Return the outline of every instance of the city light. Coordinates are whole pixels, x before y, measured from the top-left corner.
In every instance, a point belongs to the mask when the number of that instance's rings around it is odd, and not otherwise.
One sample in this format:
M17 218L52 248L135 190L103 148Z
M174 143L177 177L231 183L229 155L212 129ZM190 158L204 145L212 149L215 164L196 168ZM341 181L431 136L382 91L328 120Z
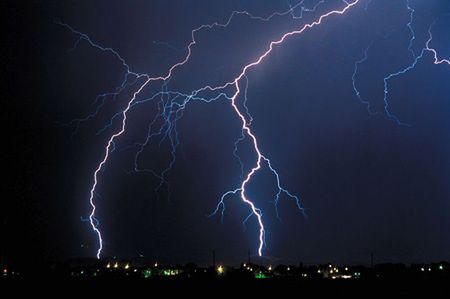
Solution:
M124 262L124 259L119 261L106 263L105 267L114 269L115 270L102 271L94 264L77 264L73 266L67 274L74 277L128 277L157 279L161 277L181 279L188 279L198 277L205 277L221 279L230 277L233 279L237 277L258 279L265 278L269 280L274 279L291 279L295 277L300 280L313 279L328 280L363 279L380 279L396 277L414 277L414 273L420 272L423 273L420 277L428 278L433 276L437 278L444 277L448 277L447 272L442 271L447 265L437 263L420 266L412 265L404 269L410 273L404 272L400 273L396 267L369 267L359 266L357 272L350 272L352 266L339 268L335 266L331 268L320 266L289 266L280 264L276 266L271 265L266 267L256 264L247 264L246 268L229 266L222 264L218 264L215 268L207 265L200 267L194 264L179 265L173 266L168 265L157 268L153 268L154 262L147 265L142 264L138 267L129 262ZM0 268L0 276L18 276L20 273L4 268ZM344 271L345 268L350 271Z
M221 275L224 273L224 267L221 265L217 267L217 272L220 276Z
M179 270L178 270L167 269L163 271L163 275L166 276L174 276L180 274Z
M152 274L151 270L149 269L147 269L142 272L144 273L142 273L144 278L150 278Z

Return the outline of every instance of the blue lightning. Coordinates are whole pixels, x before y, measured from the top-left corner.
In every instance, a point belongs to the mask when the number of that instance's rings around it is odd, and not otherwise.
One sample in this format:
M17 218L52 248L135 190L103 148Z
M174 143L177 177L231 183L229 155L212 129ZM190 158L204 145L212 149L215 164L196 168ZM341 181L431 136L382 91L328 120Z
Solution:
M278 208L282 196L292 200L300 212L306 215L299 197L288 190L282 183L280 176L273 163L263 152L252 129L253 118L247 105L249 84L248 72L268 57L275 47L281 46L285 40L320 25L331 16L342 15L358 4L360 0L347 1L342 0L343 8L326 12L310 23L306 24L295 30L287 32L269 43L266 50L253 61L244 66L237 76L230 81L218 86L203 86L190 92L184 93L169 88L169 83L176 70L182 67L189 61L194 47L197 43L196 38L197 33L206 29L210 30L217 27L226 28L236 16L243 15L251 19L267 22L276 16L290 16L294 21L303 18L305 13L313 12L326 1L319 1L309 8L304 5L305 0L293 5L288 1L289 8L282 12L275 12L266 17L256 16L246 11L233 11L224 23L204 24L192 30L190 43L182 50L186 52L182 60L172 65L164 75L156 76L134 72L119 53L111 48L98 45L88 36L61 22L56 22L77 36L74 49L82 42L86 42L95 49L112 55L120 61L125 71L121 84L112 91L103 93L96 98L94 112L84 117L75 119L71 124L77 125L95 117L103 107L107 98L116 98L127 89L133 89L133 95L127 102L126 107L115 114L110 121L98 134L101 134L111 127L116 118L121 120L121 126L112 132L104 150L103 157L94 171L89 200L91 211L88 219L99 243L96 256L100 258L103 248L103 240L96 214L97 207L95 203L100 171L104 170L105 165L116 148L116 140L126 132L127 120L132 112L144 103L156 101L157 105L157 112L148 124L145 138L132 146L136 150L134 159L133 172L150 174L159 180L156 192L164 186L170 189L168 175L174 165L181 146L177 126L188 104L193 101L209 103L222 100L227 102L241 124L241 131L234 143L233 154L240 166L240 184L223 193L218 203L210 216L220 213L223 222L225 211L225 201L230 197L235 196L248 206L250 213L243 221L244 225L250 218L255 217L259 227L259 238L258 255L262 256L262 251L265 245L266 233L263 218L263 212L247 194L247 189L256 173L265 167L273 176L277 190L273 199L276 216L280 219ZM401 70L387 75L384 79L384 114L397 123L403 125L397 117L389 111L388 86L389 81L413 69L426 51L433 54L435 64L450 64L449 60L440 58L436 50L431 47L432 39L432 24L429 29L429 39L419 55L414 54L413 46L416 38L413 28L414 14L415 10L410 6L409 0L406 0L406 6L409 12L409 21L406 25L411 35L408 48L413 60L412 64ZM159 147L166 143L170 148L170 158L166 168L160 171L141 167L139 163L146 148L157 139ZM246 138L251 142L256 159L247 172L244 171L244 164L239 154L239 146ZM363 57L356 62L352 78L354 92L371 114L378 113L371 108L370 102L362 98L356 84L356 79L359 66L367 60L371 44L365 51ZM154 82L161 82L161 89L153 95L143 98L143 91ZM173 46L164 42L157 42L158 45ZM204 92L214 93L205 97ZM365 8L369 5L371 1L367 1Z
M388 74L383 78L384 94L383 98L384 106L384 114L398 125L409 126L409 124L404 123L394 114L389 109L390 104L389 101L389 82L394 79L407 73L415 68L417 64L424 56L426 52L432 53L434 58L434 64L450 64L449 59L439 59L437 51L429 46L433 38L432 33L432 29L436 22L435 20L429 27L428 30L429 39L425 43L425 45L417 56L413 48L416 36L413 26L415 10L410 4L410 0L405 0L406 9L409 11L409 20L406 26L410 33L410 37L407 49L411 55L412 62L404 68ZM352 84L355 94L362 104L366 105L370 115L379 113L372 109L370 101L363 99L359 90L356 85L356 79L359 66L368 60L368 52L373 45L373 41L366 49L362 58L355 62L353 75L352 76Z
M246 196L246 187L251 182L253 175L261 169L264 162L275 177L278 190L274 200L276 212L278 217L278 203L282 194L283 194L295 201L298 208L304 213L299 197L291 193L281 185L279 175L268 158L261 153L256 137L251 129L252 118L246 105L248 84L247 71L258 64L270 54L275 46L281 44L290 36L301 34L306 30L321 24L324 19L330 16L342 14L359 2L356 0L351 3L344 1L345 7L341 10L334 10L320 16L316 21L305 25L300 29L285 33L280 39L271 42L267 50L255 61L246 65L238 77L231 81L217 87L205 86L186 94L168 90L167 84L175 70L185 64L191 56L192 48L196 43L195 36L198 31L206 28L211 29L215 27L227 27L236 15L245 15L252 19L267 21L276 16L283 16L289 14L295 19L299 18L292 13L305 2L303 0L284 12L276 12L266 17L255 16L245 11L234 11L225 23L215 23L207 25L202 25L191 32L191 41L187 47L187 53L183 60L173 65L165 76L152 77L146 74L139 74L131 71L125 60L113 49L100 46L94 42L85 34L78 32L68 25L58 22L79 37L75 46L82 41L86 41L93 47L105 52L111 53L121 61L126 70L123 82L116 91L107 95L117 96L126 88L130 74L136 79L145 79L144 83L140 84L134 92L125 109L115 114L107 127L111 125L114 119L119 117L123 120L120 129L112 134L107 144L103 158L94 172L94 182L91 189L89 202L92 208L89 220L92 228L99 240L99 247L97 251L97 258L100 258L103 247L102 235L99 229L99 223L95 215L97 207L94 202L98 180L99 172L103 169L109 157L116 148L115 139L122 135L126 130L126 123L130 113L138 104L160 97L158 105L159 112L148 125L147 138L142 142L137 144L138 149L135 158L134 171L139 172L149 172L160 179L160 183L157 189L167 182L166 176L176 161L177 148L180 144L176 128L178 120L183 116L183 112L186 106L190 101L195 100L210 102L223 98L230 102L233 109L242 122L242 130L241 134L235 143L235 149L233 153L242 165L241 170L242 183L240 187L224 193L214 213L222 208L222 219L225 207L224 201L227 196L234 194L239 194L242 201L250 207L251 212L244 222L252 216L257 218L259 226L259 241L258 254L262 256L262 249L265 243L265 231L262 218L262 211ZM159 144L168 139L171 147L171 159L167 168L159 174L151 170L141 169L138 165L138 160L144 149L154 136L162 136ZM242 162L237 153L238 144L246 138L250 138L252 142L257 155L256 165L252 166L251 171L244 176ZM163 82L162 89L158 94L146 99L137 99L146 86L155 81ZM240 82L245 78L244 99L243 104L245 111L241 111L237 104L237 98L241 93ZM207 90L221 92L214 97L206 98L199 96L200 93ZM302 17L304 12L314 11L323 1L319 1L312 9L302 8ZM95 116L99 109L98 107L94 113L85 118L79 119L79 121L87 120ZM152 129L158 120L161 120L161 126L155 130ZM234 88L232 95L227 94L226 89ZM106 94L100 96L103 100Z
M325 0L321 0L316 3L312 8L308 8L302 4L305 2L304 0L300 2L293 6L290 0L288 0L288 5L290 9L289 13L290 13L293 19L301 19L303 18L305 13L308 13L315 12L317 8L325 2ZM301 12L297 12L298 9Z
M387 117L395 121L398 125L402 125L409 126L408 124L401 122L399 118L390 111L389 107L389 103L388 96L389 92L388 85L390 80L395 77L405 73L409 70L409 66L402 70L392 73L388 75L383 79L384 85L384 99L383 97L384 105L384 110ZM405 0L407 10L410 12L409 17L409 21L407 25L411 35L410 40L408 46L408 50L411 54L413 62L414 67L418 60L412 48L415 38L415 33L412 27L412 24L414 20L414 16L415 10L411 8L409 0Z
M102 52L108 53L112 55L121 62L122 66L125 68L125 72L123 76L123 79L121 84L115 88L115 91L111 91L103 93L98 95L93 103L94 106L96 106L93 112L84 117L74 119L67 124L69 126L74 126L73 136L77 132L80 124L96 117L100 111L103 107L107 98L111 98L114 100L128 87L133 86L138 80L138 79L147 75L134 72L127 63L125 59L116 51L110 47L104 47L100 45L95 42L87 35L75 29L71 26L58 20L53 21L58 25L59 25L67 29L72 33L78 37L73 46L70 50L72 51L76 49L79 44L83 41L87 42L90 46ZM130 77L133 78L130 83Z
M436 65L441 64L446 64L450 65L450 60L446 59L439 59L437 51L429 46L432 41L433 37L432 33L432 29L436 21L434 21L429 27L428 31L429 37L425 44L425 47L421 50L420 55L416 56L413 62L409 65L403 69L395 73L391 74L384 79L385 85L385 99L384 97L385 105L386 110L389 104L388 101L388 81L394 78L405 74L410 71L414 69L420 60L424 57L425 53L429 52L433 54L433 59L434 59L433 63Z
M378 113L372 109L370 101L366 100L361 96L361 92L360 91L357 87L356 79L359 68L360 65L367 61L368 57L368 52L373 45L373 42L365 49L363 57L359 60L355 62L354 66L354 70L351 79L352 77L352 83L353 89L357 97L361 103L367 107L367 111L368 111L370 115L374 115Z

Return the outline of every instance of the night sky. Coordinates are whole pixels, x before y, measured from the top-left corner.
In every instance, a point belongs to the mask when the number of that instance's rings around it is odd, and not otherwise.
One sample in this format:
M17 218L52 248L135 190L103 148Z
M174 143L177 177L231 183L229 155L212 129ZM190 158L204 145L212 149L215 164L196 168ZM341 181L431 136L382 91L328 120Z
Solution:
M319 26L287 39L260 64L248 72L247 106L253 118L252 127L261 149L279 173L283 186L300 197L307 217L300 212L292 200L282 196L278 207L281 220L277 219L273 203L277 187L273 176L266 168L254 176L247 193L262 210L266 229L265 261L294 263L369 263L372 251L376 262L422 262L450 260L450 64L435 65L432 54L426 51L414 69L389 81L390 110L405 126L386 116L383 99L383 78L404 68L414 62L408 47L411 37L408 25L410 15L404 0L362 0L344 15L331 16ZM90 215L89 193L93 180L93 173L103 156L108 138L122 125L120 116L104 129L114 115L124 109L143 80L134 81L116 98L108 97L96 116L78 124L72 120L86 117L96 110L95 98L100 94L112 91L122 83L126 70L115 56L92 47L58 22L66 23L104 47L111 47L123 57L134 72L156 76L165 75L172 65L184 59L192 30L203 24L224 23L234 10L247 11L256 16L265 16L290 9L286 0L97 1L7 1L1 3L7 34L3 37L2 84L3 168L1 248L8 261L17 264L34 263L78 257L94 257L98 246L96 237L86 219ZM157 261L207 263L214 248L220 261L233 264L246 259L248 249L255 256L258 245L258 228L255 216L242 225L251 210L236 196L228 198L222 224L220 214L210 217L223 193L240 185L240 165L233 155L234 143L241 133L240 123L228 100L223 98L210 103L195 101L189 102L176 126L180 142L172 170L166 174L170 189L165 184L155 193L160 181L150 174L133 172L136 144L145 140L148 126L157 112L158 99L139 105L130 110L126 133L116 140L115 149L100 175L96 198L97 214L104 240L103 256L135 257L140 254ZM305 12L303 19L295 19L289 14L265 22L237 14L227 28L206 29L198 32L190 61L175 71L167 86L169 90L187 93L206 85L221 85L234 79L245 65L255 60L265 51L269 42L316 19L322 14L345 5L342 1L327 0L313 12ZM440 58L450 58L450 2L446 0L409 0L415 12L412 27L416 35L411 48L418 56L427 41L429 27L434 21L432 46L438 51ZM161 173L171 161L171 148L167 139L154 138L139 158L141 166ZM255 164L255 153L247 138L238 149L246 172ZM355 84L376 115L372 115L356 95L351 81L356 61L361 59L369 45L367 60L359 65ZM160 81L145 88L139 98L144 99L161 90ZM317 1L305 1L306 7L312 8Z

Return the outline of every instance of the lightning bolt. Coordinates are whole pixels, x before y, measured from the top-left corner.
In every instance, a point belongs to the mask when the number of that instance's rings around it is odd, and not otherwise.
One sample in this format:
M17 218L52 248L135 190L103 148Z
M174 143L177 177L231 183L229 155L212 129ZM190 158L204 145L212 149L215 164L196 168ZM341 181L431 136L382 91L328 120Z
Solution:
M242 131L252 140L253 146L257 156L256 163L247 174L240 187L231 191L226 192L219 203L220 206L225 206L223 201L225 195L235 194L239 192L241 200L248 205L253 213L256 217L259 225L259 240L258 255L262 257L262 252L264 244L265 232L262 216L262 211L256 207L252 200L250 200L246 194L246 188L254 175L262 168L262 161L266 162L271 171L276 175L278 190L276 202L277 204L279 197L282 192L295 199L300 209L304 211L299 202L299 198L280 186L279 181L279 176L277 172L272 166L269 159L263 155L258 144L258 141L243 113L238 107L236 103L236 100L241 91L239 85L240 80L245 77L245 76L250 69L258 65L271 53L275 46L282 44L287 38L301 34L307 30L319 25L326 19L334 15L341 15L354 6L360 1L358 0L351 2L351 3L344 1L346 5L343 9L331 11L322 15L315 21L305 25L298 30L291 31L286 33L279 39L271 42L267 50L257 59L253 62L244 66L241 73L231 82L219 87L209 88L213 90L225 88L230 85L234 85L236 91L231 98L231 104L238 117L241 119L242 125Z
M435 65L446 64L450 65L450 61L447 59L439 59L437 51L433 48L431 48L430 44L433 38L432 29L436 21L434 21L429 27L428 31L429 37L425 44L425 47L421 49L420 55L416 56L412 63L403 69L395 73L391 74L384 79L385 87L385 95L384 99L385 105L385 109L388 113L388 104L389 106L388 97L389 92L388 87L388 81L394 78L405 74L410 71L414 69L418 63L424 56L428 52L432 53L434 61L433 62ZM397 119L399 118L394 117L398 124L403 124Z
M430 52L433 56L434 61L433 62L435 65L444 64L450 65L450 60L444 58L440 58L436 49L430 46L433 38L432 29L436 22L435 20L429 27L428 32L429 37L424 46L418 55L414 52L413 47L416 37L415 31L412 26L414 21L415 10L411 6L409 0L405 0L406 9L409 11L409 20L406 25L410 33L410 37L407 50L411 53L412 63L401 69L386 75L383 79L384 91L384 95L383 99L384 105L384 114L398 125L410 126L408 124L401 122L397 116L390 111L389 106L389 82L393 79L407 73L415 68L417 64L424 56L426 52ZM353 75L352 76L352 84L355 94L360 101L362 103L367 106L370 115L379 113L372 110L370 101L363 99L360 92L357 87L356 82L356 78L359 66L368 59L368 52L373 45L373 41L366 49L362 58L355 62Z
M270 159L262 152L256 135L251 128L252 118L246 105L248 82L248 72L267 58L276 47L280 46L289 38L299 35L312 28L320 25L327 19L333 16L342 15L358 4L360 0L348 1L342 0L343 8L332 10L319 16L316 20L302 26L298 29L284 33L281 37L270 42L266 50L252 62L244 66L238 75L232 80L220 86L204 86L188 94L170 90L167 85L176 70L186 64L190 59L193 47L197 44L195 37L200 30L218 27L227 27L236 15L245 15L252 19L267 21L276 16L282 16L290 14L294 19L302 18L305 12L315 11L324 1L319 1L311 8L305 8L302 1L293 6L289 4L289 9L283 12L276 12L266 17L255 16L245 11L234 11L225 23L217 23L202 25L191 31L191 40L186 48L187 52L183 59L171 66L165 75L153 77L147 74L140 74L132 71L123 58L113 49L100 46L94 42L86 35L61 22L58 23L65 27L78 36L74 48L82 41L86 41L93 47L101 51L110 53L122 62L125 72L124 79L119 87L115 91L102 94L97 99L101 99L100 104L93 113L86 117L75 120L76 123L88 120L95 116L101 108L106 97L116 97L127 88L136 86L132 96L127 102L126 107L114 115L110 123L115 119L120 118L122 123L119 128L113 131L104 149L102 158L94 171L89 200L91 211L89 218L90 224L98 239L97 258L100 258L103 248L103 240L96 214L97 207L94 200L99 182L100 171L104 168L116 146L116 140L126 132L126 127L130 112L141 104L159 97L158 113L148 126L147 137L143 142L136 144L138 150L136 154L134 172L148 172L138 166L138 160L145 147L154 136L162 136L160 143L168 139L172 149L172 158L168 167L159 174L153 171L148 171L160 179L160 186L166 183L166 175L175 162L176 152L179 145L178 134L176 130L177 121L183 116L183 112L187 104L191 101L203 101L209 103L223 98L230 102L231 107L241 124L241 134L235 143L235 150L233 154L240 160L237 154L237 148L240 142L246 138L251 140L256 156L256 161L248 172L244 174L242 165L241 170L242 180L240 186L223 194L214 214L222 209L222 218L225 205L224 201L227 196L236 195L249 207L250 213L244 222L252 216L256 217L259 229L259 238L258 255L261 256L265 242L265 229L262 211L248 195L247 189L255 174L266 166L274 176L278 190L275 196L275 206L278 218L278 203L282 194L295 201L300 211L304 212L299 197L293 194L283 187L278 173ZM143 90L154 82L162 82L162 88L160 92L146 99L139 99ZM202 92L219 92L214 97L203 97ZM239 107L238 99L244 93L243 109ZM294 13L298 8L301 12L299 16ZM242 92L242 83L245 87ZM158 129L157 122L161 123Z
M450 60L448 59L443 59L445 58L440 59L438 54L437 50L431 47L430 44L432 41L433 37L432 33L432 29L436 22L435 20L430 26L428 31L429 37L425 45L425 47L423 51L427 51L432 53L435 65L444 64L450 65Z
M409 70L406 67L405 69L389 74L383 79L384 85L384 97L383 99L384 103L384 107L385 113L387 117L395 121L399 125L404 125L408 126L408 124L401 122L399 118L390 111L389 106L388 96L389 92L388 85L390 80L395 77L405 73ZM414 67L417 62L417 58L412 48L415 38L415 33L412 27L412 22L413 24L415 9L411 8L409 0L405 0L407 10L410 12L409 16L409 22L406 24L410 32L411 36L408 46L408 50L411 54L413 61Z
M354 70L352 76L352 86L355 93L355 94L361 103L366 106L367 110L368 111L370 115L374 115L378 113L372 109L370 101L369 101L365 99L361 96L361 93L357 86L356 79L359 68L360 65L367 61L368 57L368 52L373 45L373 42L365 49L363 57L359 60L355 62L354 66Z

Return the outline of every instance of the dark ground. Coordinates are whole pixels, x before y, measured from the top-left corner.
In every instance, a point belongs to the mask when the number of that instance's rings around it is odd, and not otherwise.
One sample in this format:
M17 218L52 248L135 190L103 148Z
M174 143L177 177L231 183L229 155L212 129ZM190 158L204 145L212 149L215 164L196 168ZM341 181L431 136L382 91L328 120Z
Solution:
M354 296L363 298L372 297L403 296L423 296L427 298L447 298L450 293L450 286L448 280L354 280L350 281L336 280L312 280L300 281L292 279L258 281L254 280L208 279L197 280L193 279L156 279L150 281L121 279L121 280L108 279L86 280L62 280L54 278L43 280L4 280L0 282L20 292L25 289L15 287L30 284L36 284L36 291L42 290L64 294L70 289L70 295L78 295L83 296L95 294L101 295L108 294L112 291L114 296L125 295L129 296L133 295L148 296L156 295L161 296L171 295L179 293L184 296L191 294L214 296L234 295L235 296L263 294L286 295L294 297L309 295Z

